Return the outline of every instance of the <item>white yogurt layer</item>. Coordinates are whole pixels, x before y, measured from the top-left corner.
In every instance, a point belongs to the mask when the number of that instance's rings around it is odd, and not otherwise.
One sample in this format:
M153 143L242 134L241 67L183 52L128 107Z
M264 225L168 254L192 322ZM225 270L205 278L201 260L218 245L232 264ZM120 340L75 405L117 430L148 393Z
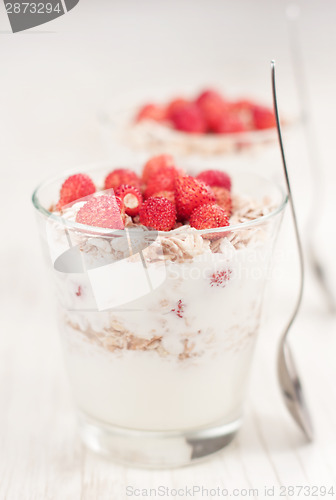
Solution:
M230 422L239 418L251 359L253 341L242 351L226 352L205 360L187 359L182 361L177 358L160 358L155 351L125 351L117 353L107 353L85 342L77 333L66 328L65 332L68 336L67 363L73 386L74 396L81 411L96 419L114 426L143 430L184 430L199 427L219 421Z

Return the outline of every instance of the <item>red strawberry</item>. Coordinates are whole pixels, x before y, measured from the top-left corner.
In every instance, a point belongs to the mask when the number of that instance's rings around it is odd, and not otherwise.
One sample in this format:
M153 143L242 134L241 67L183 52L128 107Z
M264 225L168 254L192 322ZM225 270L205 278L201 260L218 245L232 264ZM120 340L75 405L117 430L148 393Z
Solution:
M128 185L121 185L116 191L116 196L120 198L123 203L126 214L133 217L137 215L142 204L143 198L141 193L136 187Z
M222 187L219 187L215 186L211 188L214 194L215 194L216 202L217 205L224 209L228 217L230 217L232 213L232 200L231 195L229 190Z
M210 278L210 286L213 287L219 287L224 288L229 280L232 273L232 269L225 269L227 270L218 271L212 274Z
M224 227L229 225L229 221L228 217L226 213L222 208L215 204L208 204L200 206L193 211L190 217L190 225L198 230L202 230L211 228L215 228ZM222 237L224 233L212 233L203 235L204 238L211 239L216 239Z
M182 131L190 133L202 133L206 132L207 126L206 122L199 108L196 104L192 103L187 103L184 105L182 105L171 114L171 119L176 129Z
M164 167L160 172L150 177L144 194L145 198L151 197L155 193L161 191L173 191L175 187L175 179L181 173L174 167Z
M213 130L217 123L226 112L228 108L228 104L222 97L219 93L213 90L206 90L199 95L195 102L200 109L209 130Z
M219 92L212 89L207 89L203 91L202 91L195 100L196 104L197 104L201 107L211 101L214 103L215 101L219 104L225 102L222 96Z
M190 102L184 98L176 98L169 103L167 108L166 113L168 119L171 119L172 115L182 107L183 107Z
M116 189L122 185L130 185L135 187L139 189L140 187L140 180L137 174L131 170L124 168L119 168L121 169L116 169L109 173L105 179L104 189Z
M243 132L247 130L247 128L244 123L240 117L230 113L224 113L218 120L213 122L212 127L212 132L219 134L225 134L238 133Z
M256 129L265 129L272 128L276 126L276 122L274 112L270 109L266 107L262 106L254 106L253 111L253 115L254 125Z
M146 183L148 182L149 178L155 175L167 167L174 167L174 160L172 156L165 154L160 155L152 157L146 163L143 169L142 178L143 182Z
M188 219L193 210L199 206L204 204L215 203L215 197L210 188L203 182L190 176L186 176L184 177L177 177L175 183L175 196L177 211L180 218L184 219Z
M59 201L57 205L57 209L59 210L66 205L71 203L75 201L95 193L96 189L94 183L88 175L84 174L75 174L66 179L61 188L60 193L60 197Z
M244 125L246 131L255 129L254 121L253 116L253 109L255 105L252 100L245 99L241 99L230 103L230 110L231 116L238 118Z
M174 226L176 221L176 211L175 207L172 202L165 198L149 197L143 204L140 209L139 215L141 224L153 229L160 231L167 231L171 230Z
M81 207L76 216L76 222L92 226L114 229L124 229L124 220L123 222L124 214L123 207L120 198L106 194L95 197L93 197Z
M175 200L174 191L163 190L163 191L158 192L153 194L152 197L162 197L167 199L173 203L175 206Z
M144 120L151 120L159 122L164 121L166 117L166 112L165 107L154 104L147 104L142 107L139 111L136 117L136 121L138 122Z
M219 170L211 170L205 170L198 174L196 178L201 181L212 187L215 186L223 187L231 191L231 181L230 177L226 172Z
M183 318L184 310L185 306L182 300L180 299L177 303L177 304L176 308L172 309L171 312L175 312L175 313L179 318Z

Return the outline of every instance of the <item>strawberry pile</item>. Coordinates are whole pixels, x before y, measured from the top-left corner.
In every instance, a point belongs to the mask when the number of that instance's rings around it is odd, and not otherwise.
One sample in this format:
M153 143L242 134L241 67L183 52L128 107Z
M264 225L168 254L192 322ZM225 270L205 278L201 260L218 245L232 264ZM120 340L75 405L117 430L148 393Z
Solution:
M150 120L164 124L174 129L188 133L207 134L207 133L218 134L229 134L257 130L262 130L272 128L276 126L275 116L271 109L256 102L248 99L232 100L227 99L217 91L209 89L204 91L193 99L176 98L164 105L152 103L144 105L138 112L136 118L136 123L145 120Z
M217 170L206 170L200 173L195 177L186 174L182 169L175 165L173 157L169 155L161 155L150 158L143 168L142 175L138 176L135 172L126 168L119 168L109 172L104 181L104 190L99 191L89 176L85 174L76 174L66 179L61 188L57 209L61 211L76 201L84 201L76 216L76 222L87 225L112 229L124 229L127 217L134 223L143 225L151 229L162 231L169 231L184 224L188 224L193 228L201 230L225 227L229 225L229 219L232 213L231 186L231 179L227 173ZM203 238L215 239L223 235L218 232L208 232Z

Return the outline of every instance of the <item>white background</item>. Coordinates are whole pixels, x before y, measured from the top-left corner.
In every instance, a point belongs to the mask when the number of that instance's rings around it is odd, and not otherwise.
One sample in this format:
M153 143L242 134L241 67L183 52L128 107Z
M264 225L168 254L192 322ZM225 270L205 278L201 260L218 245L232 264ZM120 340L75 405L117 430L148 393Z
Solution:
M291 239L286 240L288 262L282 262L282 277L276 285L279 301L271 303L267 329L262 332L256 357L245 424L237 440L228 450L206 464L187 469L163 472L140 472L110 464L82 450L76 432L76 424L55 325L52 292L45 275L30 196L38 182L69 167L107 159L107 152L97 120L98 112L127 92L165 86L178 90L215 83L233 94L252 94L271 102L269 59L277 60L279 97L286 109L297 108L298 99L289 47L285 12L286 2L278 0L141 0L81 1L74 10L49 24L15 35L11 33L4 6L0 4L0 211L1 215L0 346L0 499L12 500L49 499L125 499L125 485L146 487L162 485L180 487L196 483L211 487L243 488L258 487L264 499L263 485L334 485L336 495L336 417L335 318L328 314L316 284L308 272L305 300L300 317L293 330L293 345L315 420L316 441L307 447L282 405L275 375L276 340L295 300L295 247ZM324 208L318 229L318 249L332 282L336 276L335 199L335 95L336 4L330 0L301 1L299 26L316 141L320 160L318 167L324 182ZM307 222L307 201L315 197L308 171L307 154L302 140L289 151L289 161L301 223Z

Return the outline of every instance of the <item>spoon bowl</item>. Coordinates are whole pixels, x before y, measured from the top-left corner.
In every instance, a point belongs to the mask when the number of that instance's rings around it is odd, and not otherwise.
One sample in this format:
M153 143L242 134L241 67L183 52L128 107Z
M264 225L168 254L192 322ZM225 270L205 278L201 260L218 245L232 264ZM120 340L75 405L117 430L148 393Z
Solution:
M314 435L312 422L308 408L306 403L302 386L299 378L298 373L293 356L289 347L288 341L284 339L279 346L278 357L278 376L284 401L290 413L305 435L308 441L313 441L313 435Z

